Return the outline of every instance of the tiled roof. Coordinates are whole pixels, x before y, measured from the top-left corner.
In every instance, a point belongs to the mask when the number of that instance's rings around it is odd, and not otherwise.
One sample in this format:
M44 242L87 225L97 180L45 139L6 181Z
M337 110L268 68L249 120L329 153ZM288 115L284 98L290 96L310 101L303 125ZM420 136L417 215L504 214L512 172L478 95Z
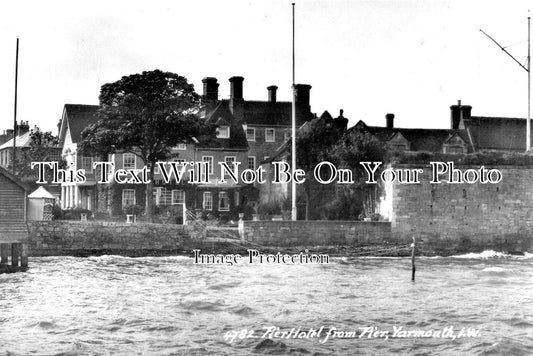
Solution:
M229 109L227 101L221 101L213 110L206 115L205 122L210 125L214 125L218 126L222 125L230 127L230 138L217 138L215 129L198 136L197 138L199 142L198 147L205 148L219 149L223 148L228 149L248 150L248 144L246 139L246 135L241 124L234 118Z
M400 128L395 128L389 129L385 127L367 126L361 121L349 130L356 130L358 129L367 131L379 140L385 142L386 142L396 134L401 134L410 144L410 151L424 151L437 152L442 151L443 144L452 136L455 134L459 135L470 147L471 145L467 130L435 129L422 129Z
M64 108L69 125L71 138L74 143L81 141L81 132L87 127L97 121L97 119L95 115L100 106L96 105L72 104L65 104Z
M30 145L31 141L30 131L27 132L21 135L17 135L15 145L16 143L16 147L27 147ZM4 143L4 144L0 145L0 150L6 148L12 148L13 146L13 139L11 139Z

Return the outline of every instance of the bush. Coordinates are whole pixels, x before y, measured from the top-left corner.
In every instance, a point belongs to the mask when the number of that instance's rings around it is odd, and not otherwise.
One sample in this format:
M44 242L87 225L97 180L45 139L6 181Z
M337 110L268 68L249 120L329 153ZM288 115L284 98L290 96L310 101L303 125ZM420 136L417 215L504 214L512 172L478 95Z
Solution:
M282 208L281 204L277 201L270 201L272 202L261 203L259 204L258 209L258 214L263 217L265 217L269 215L280 215L282 212Z
M139 215L144 211L144 207L141 206L136 204L132 204L134 205L129 205L125 207L124 208L124 214L129 215Z

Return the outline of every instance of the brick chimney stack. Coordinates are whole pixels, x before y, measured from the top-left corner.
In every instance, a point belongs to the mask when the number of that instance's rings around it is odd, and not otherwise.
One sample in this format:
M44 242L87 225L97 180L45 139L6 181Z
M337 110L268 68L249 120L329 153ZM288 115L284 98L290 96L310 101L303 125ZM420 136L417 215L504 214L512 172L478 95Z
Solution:
M464 122L466 120L468 121L471 117L471 113L472 107L468 105L462 105L459 99L457 105L450 106L451 114L451 129L455 130L460 129L465 129Z
M278 87L274 85L270 85L272 86L267 87L268 93L268 101L271 102L276 102L277 98L276 97L276 92L278 88Z
M298 108L310 111L310 93L311 85L303 84L295 84L295 89L296 95L295 101Z
M17 126L18 130L17 135L22 135L28 132L30 128L29 125L28 121L23 121L21 120L19 125Z
M203 97L205 100L212 101L217 101L218 99L218 90L219 84L217 83L217 79L213 77L206 77L202 79L203 85Z
M239 76L234 76L229 79L230 83L230 100L242 100L243 98L243 82L244 78Z
M387 114L386 115L386 128L389 129L393 129L394 127L394 119L395 115L393 113L389 113Z

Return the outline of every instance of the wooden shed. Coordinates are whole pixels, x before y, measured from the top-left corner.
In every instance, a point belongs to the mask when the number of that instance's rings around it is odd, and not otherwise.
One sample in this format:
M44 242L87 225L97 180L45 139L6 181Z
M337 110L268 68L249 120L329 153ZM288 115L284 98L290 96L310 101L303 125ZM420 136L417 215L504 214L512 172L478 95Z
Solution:
M6 170L0 167L0 265L7 264L10 253L11 255L11 266L18 266L19 256L21 259L21 267L27 266L27 250L28 228L26 224L26 217L27 195L30 190L28 186ZM1 265L0 272L2 272Z

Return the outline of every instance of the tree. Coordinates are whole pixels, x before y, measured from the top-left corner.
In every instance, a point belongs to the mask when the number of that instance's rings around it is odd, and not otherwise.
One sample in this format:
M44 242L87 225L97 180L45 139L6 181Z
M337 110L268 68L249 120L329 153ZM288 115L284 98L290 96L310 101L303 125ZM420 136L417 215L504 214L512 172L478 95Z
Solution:
M201 127L197 114L200 108L199 96L195 91L193 85L188 83L186 78L174 73L155 70L122 77L119 81L102 85L99 98L100 108L97 113L98 121L85 129L82 133L81 151L103 156L112 153L130 152L139 157L150 170L149 179L153 182L156 162L165 160L169 158L171 148L177 144L198 134ZM146 188L146 216L151 219L153 204L153 183L149 183Z
M22 148L20 154L17 155L15 169L16 175L26 182L35 185L35 183L38 179L38 170L35 166L32 170L31 166L31 162L50 161L57 161L59 154L59 150L57 146L59 139L50 132L44 132L37 128L30 132L30 141L29 146ZM45 180L49 182L52 181L52 171L49 169L45 169ZM61 159L58 165L62 168L64 167L64 163Z
M336 201L339 206L338 209L341 214L338 218L354 218L361 214L368 216L375 213L376 202L380 195L382 187L380 184L366 184L367 174L359 162L381 162L385 163L389 158L386 146L380 141L373 136L363 131L357 130L351 130L344 135L341 140L331 148L331 161L339 168L346 168L352 170L354 183L337 187Z

